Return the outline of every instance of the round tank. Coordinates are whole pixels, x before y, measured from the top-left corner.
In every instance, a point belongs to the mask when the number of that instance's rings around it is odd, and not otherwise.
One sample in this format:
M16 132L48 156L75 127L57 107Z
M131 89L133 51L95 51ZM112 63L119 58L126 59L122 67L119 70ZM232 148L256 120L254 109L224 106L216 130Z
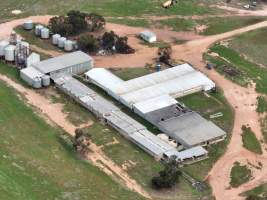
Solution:
M33 21L31 20L28 20L24 21L24 22L23 26L25 30L32 30L33 28Z
M60 48L64 48L64 43L67 39L64 37L62 37L58 39L58 47Z
M9 41L4 40L0 42L0 57L3 57L5 54L4 49L9 45Z
M49 37L49 29L45 28L41 29L41 38L44 39L48 39Z
M57 45L58 45L58 41L61 36L58 34L54 34L52 37L52 44Z
M70 40L66 40L64 43L64 50L69 52L70 51L74 50L73 49L73 42Z
M41 30L45 27L42 25L36 25L35 28L35 35L37 36L41 36Z
M46 87L50 85L50 76L49 75L45 75L43 76L42 77L42 85Z
M28 42L24 41L19 41L21 42L18 42L16 46L17 50L17 51L25 49L24 52L28 52L27 53L28 56L30 52L30 44Z
M8 61L13 62L15 59L15 54L16 46L12 45L7 46L4 50L5 54L5 60Z
M32 84L33 88L36 88L37 89L42 87L42 79L40 77L36 77L31 81L33 81Z

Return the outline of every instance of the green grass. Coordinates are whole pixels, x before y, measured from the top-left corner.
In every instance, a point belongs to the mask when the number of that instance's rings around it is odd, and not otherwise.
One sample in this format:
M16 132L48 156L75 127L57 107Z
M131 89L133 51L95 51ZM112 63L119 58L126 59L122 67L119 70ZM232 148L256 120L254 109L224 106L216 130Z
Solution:
M240 163L236 162L235 162L233 167L232 167L230 176L231 180L230 181L230 185L235 188L247 182L251 179L252 175L252 173L250 169L245 165L241 165Z
M261 22L267 19L266 17L211 17L213 18L209 18L197 21L198 24L203 24L207 26L207 29L206 29L200 34L205 35L213 35L222 33L230 31L247 26Z
M129 26L138 27L149 27L149 21L145 19L139 19L123 18L124 19L118 18L111 18L107 19L107 21L112 23L121 24Z
M37 116L31 108L27 106L17 97L17 93L0 82L0 94L1 98L0 117L0 130L1 134L0 149L0 154L1 158L0 165L0 182L2 186L0 190L0 199L22 199L79 199L143 199L136 194L125 189L95 167L77 158L70 145L60 136L64 133L59 129L50 127L44 120Z
M265 68L261 67L256 64L249 61L243 57L236 51L230 48L217 44L214 45L214 46L210 48L211 51L217 53L221 57L225 59L235 67L241 71L244 76L248 76L245 78L248 79L253 80L256 84L256 90L257 92L267 94L267 68Z
M264 96L258 96L257 99L257 107L256 111L259 113L265 113L267 110L267 102Z
M120 78L126 81L128 80L142 76L155 72L155 67L154 69L149 66L151 65L148 65L142 68L133 68L117 69L110 69L110 71Z
M192 0L182 1L175 6L169 9L162 9L161 4L165 0L134 0L136 1L128 0L103 0L99 1L95 0L80 0L77 4L77 0L67 0L69 1L61 0L56 1L48 0L39 1L37 0L26 0L22 1L18 0L10 0L6 1L2 1L0 5L1 12L0 17L2 20L11 19L16 17L20 17L33 15L52 14L64 14L71 9L79 9L83 11L90 12L96 12L108 16L118 17L121 16L138 16L146 14L155 15L170 15L174 14L185 15L199 15L219 13L219 9L207 7L208 3L206 1ZM11 15L11 10L19 9L23 11L23 13L17 16ZM204 6L199 4L203 2Z
M263 198L261 199L264 200L264 198L267 198L267 183L263 184L262 184L257 187L253 188L253 189L248 191L243 194L245 196L255 196Z
M242 138L243 146L250 151L255 153L258 154L262 154L262 150L260 142L258 141L256 137L254 132L252 131L250 127L242 126Z
M260 121L261 127L261 131L263 135L265 143L267 143L267 116L263 117Z
M229 44L229 47L235 49L238 53L243 55L249 60L255 63L257 63L263 66L263 67L267 67L267 59L266 55L267 51L267 38L265 37L267 33L267 29L265 28L261 28L263 29L259 29L245 33L244 33L233 38L232 39Z
M156 21L161 25L157 28L161 28L165 26L169 27L174 31L193 31L195 26L197 25L195 21L190 19L175 18L173 19L167 19Z
M223 155L229 142L233 126L234 118L234 113L231 107L226 100L221 90L219 90L218 93L209 93L210 98L206 96L202 93L198 93L177 99L191 109L200 113L204 117L210 121L209 116L219 112L224 113L222 117L211 120L227 132L228 136L226 140L214 145L210 145L207 149L209 153L209 158L205 160L185 167L184 170L194 177L199 180L203 180L207 175L211 168L218 158Z

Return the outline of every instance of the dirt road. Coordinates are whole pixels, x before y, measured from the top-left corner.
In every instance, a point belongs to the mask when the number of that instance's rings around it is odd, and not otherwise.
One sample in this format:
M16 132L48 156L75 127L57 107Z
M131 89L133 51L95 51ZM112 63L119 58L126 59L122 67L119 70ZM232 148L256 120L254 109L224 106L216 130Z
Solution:
M206 70L202 58L203 53L214 43L232 36L267 26L267 21L265 21L260 23L218 35L196 38L191 38L191 41L181 45L177 45L173 46L173 50L174 58L184 60L192 64L200 70L207 74L211 79L215 81L217 85L223 89L226 97L230 104L232 105L235 112L235 120L233 132L231 140L226 152L215 165L207 177L212 187L214 195L217 200L238 200L244 199L237 195L260 184L267 181L267 153L264 149L263 155L258 156L246 150L242 147L241 134L241 126L247 124L249 125L256 134L258 139L262 139L258 115L255 110L256 106L256 98L258 95L253 88L243 88L227 80L216 72ZM156 55L156 48L152 48L145 46L139 44L135 37L131 37L129 41L137 45L138 49L137 53L130 55L118 55L110 57L96 57L96 62L97 66L106 67L142 67L147 63L151 63ZM229 189L229 178L231 167L235 161L239 161L243 163L249 162L255 165L259 162L263 163L263 168L260 170L252 168L254 179L247 183L242 185L238 188L234 189ZM135 33L140 30L126 26L109 24L108 28L114 28L116 32L123 34ZM64 126L65 130L68 130L73 133L74 126L68 125L63 125L67 122L61 117L53 119L57 124ZM123 174L122 180L126 180L135 186L134 189L145 196L148 195L141 189L139 185L134 184L134 180L128 180L128 174ZM9 30L23 21L24 20L15 20L15 22L11 22L12 25L8 25ZM104 164L109 159L98 153L97 156L100 156ZM0 36L5 36L6 32L1 29L5 26L0 25ZM113 163L108 162L117 172L119 174L124 171L117 170ZM43 105L37 103L37 107L48 106L51 104ZM31 17L31 19L38 19L42 20L42 17ZM103 169L109 174L110 169ZM31 94L34 101L35 94ZM91 156L93 163L95 158Z
M51 102L51 101L35 91L31 89L26 88L3 75L0 75L0 80L4 81L8 85L12 87L25 97L29 104L33 106L39 110L41 115L45 120L51 124L56 125L60 127L68 133L73 136L76 128L84 127L82 126L75 126L67 120L67 115L63 111L63 104L57 104ZM145 191L142 188L139 184L128 175L126 171L122 169L122 167L117 165L110 159L104 154L100 147L91 142L90 148L92 151L85 157L90 161L101 169L107 174L115 179L121 181L122 185L127 187L129 189L134 191L147 198L151 198L149 194ZM91 124L90 122L84 124L85 127Z

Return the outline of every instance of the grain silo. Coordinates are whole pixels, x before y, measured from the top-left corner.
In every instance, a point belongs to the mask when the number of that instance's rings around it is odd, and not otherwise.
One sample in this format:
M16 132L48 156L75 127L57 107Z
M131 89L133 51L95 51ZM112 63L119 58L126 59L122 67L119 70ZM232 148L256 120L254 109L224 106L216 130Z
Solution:
M11 62L15 61L15 54L16 46L12 45L7 46L4 50L4 52L5 60Z
M68 52L72 51L73 49L73 42L70 40L66 40L64 43L64 50Z
M60 48L64 48L64 43L67 39L64 37L62 37L58 39L58 47Z
M31 20L26 20L25 22L24 20L23 27L25 30L32 30L33 28L33 21Z
M50 35L49 34L49 29L48 28L44 28L42 29L41 30L41 38L44 39L48 39Z
M58 34L54 34L52 37L52 44L54 45L58 45L58 41L60 37L61 38L62 37Z
M4 49L9 45L9 41L5 40L4 40L0 42L0 57L4 57L5 54Z
M44 87L48 87L50 84L50 76L49 75L46 75L42 76L42 84Z
M40 25L36 25L35 28L35 35L37 36L41 36L41 31L44 27L45 26L38 24Z

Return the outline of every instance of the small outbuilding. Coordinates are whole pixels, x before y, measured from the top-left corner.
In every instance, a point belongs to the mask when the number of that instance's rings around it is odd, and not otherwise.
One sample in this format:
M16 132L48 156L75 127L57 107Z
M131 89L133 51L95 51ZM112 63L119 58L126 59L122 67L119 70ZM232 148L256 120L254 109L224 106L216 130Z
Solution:
M156 42L157 40L156 34L148 30L146 30L144 31L139 34L140 38L141 38L145 41L151 43Z

